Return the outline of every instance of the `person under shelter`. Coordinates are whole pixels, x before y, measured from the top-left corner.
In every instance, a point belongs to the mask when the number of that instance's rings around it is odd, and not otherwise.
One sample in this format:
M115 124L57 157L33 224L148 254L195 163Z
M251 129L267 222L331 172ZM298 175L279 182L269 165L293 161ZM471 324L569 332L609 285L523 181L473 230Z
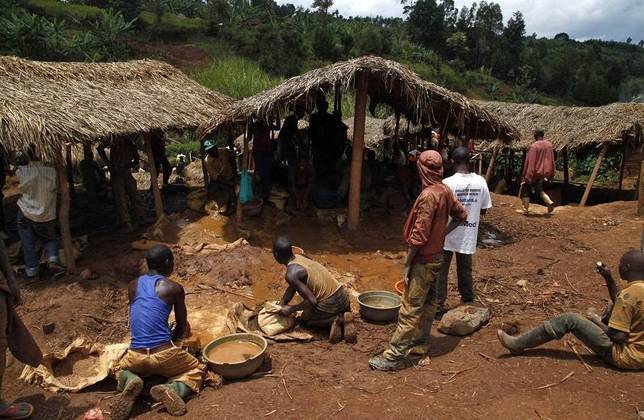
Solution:
M524 166L520 197L522 201L523 208L516 211L528 215L531 195L538 195L546 205L550 214L554 209L554 203L543 188L543 183L552 179L555 173L555 160L553 148L551 142L544 138L545 135L543 130L537 129L534 133L535 140L530 147L528 151Z
M589 312L586 318L576 313L566 313L545 321L534 329L517 337L513 337L500 330L496 333L502 345L516 355L521 354L526 349L537 347L555 339L561 339L568 333L572 333L607 364L626 370L644 370L644 253L640 251L629 251L620 259L619 270L620 277L628 284L621 292L609 269L602 265L597 266L597 272L604 277L612 304L607 313L607 317L603 319L593 312Z
M168 383L151 387L150 394L154 400L163 404L170 415L179 416L186 413L185 398L199 391L203 380L204 368L197 359L180 347L175 346L174 342L183 339L189 329L184 289L181 285L167 278L174 270L174 257L169 247L158 245L148 250L147 257L148 273L131 282L128 288L130 308L131 343L127 352L119 362L116 374L118 388L121 392L116 398L112 407L112 419L127 419L137 398L143 389L143 377L155 375L167 378ZM177 325L172 331L168 324L169 315L173 309Z
M275 240L273 246L273 254L276 261L287 267L285 278L288 286L280 303L282 316L290 316L298 311L303 311L300 320L307 326L315 328L330 328L329 342L335 343L343 339L350 343L356 342L356 335L350 305L349 295L343 285L339 283L323 265L302 255L294 255L290 240L282 236ZM302 303L294 305L290 304L296 293L302 298Z
M99 146L97 150L100 157L107 164L109 169L117 214L119 221L119 225L124 225L129 233L134 230L127 204L128 196L134 211L139 219L145 218L145 211L140 199L137 187L137 183L132 174L132 170L139 167L139 156L137 148L131 137L121 137L113 140L109 147L111 156L107 156L104 145Z
M446 185L442 183L443 165L440 153L428 150L421 153L417 161L418 171L420 175L423 189L413 206L404 227L403 235L408 248L407 256L403 273L403 280L406 286L403 296L403 303L399 313L397 328L391 339L388 347L382 354L371 359L368 364L374 369L385 371L400 370L409 366L405 358L409 355L425 357L429 350L432 324L436 313L436 280L441 269L445 236L467 220L468 215L466 210ZM452 221L448 224L448 219L451 215Z
M215 199L220 192L224 197L219 201L220 206L219 212L223 214L231 212L235 194L234 189L234 174L231 162L231 153L226 147L217 147L215 141L209 139L204 142L204 148L206 156L204 161L209 180L207 189L209 197Z
M31 278L39 277L40 257L36 242L40 241L45 251L47 259L48 271L55 277L63 275L65 270L60 264L59 255L59 238L57 230L57 201L58 185L56 169L40 160L37 156L33 144L27 154L28 164L19 167L16 173L22 195L18 201L17 222L17 228L21 241L25 264L26 277Z

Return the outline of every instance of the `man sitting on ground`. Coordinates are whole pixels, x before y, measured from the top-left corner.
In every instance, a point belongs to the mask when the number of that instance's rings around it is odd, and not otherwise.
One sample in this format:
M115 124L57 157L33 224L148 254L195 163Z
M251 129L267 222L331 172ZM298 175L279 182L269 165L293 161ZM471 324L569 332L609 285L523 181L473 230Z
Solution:
M294 255L290 241L285 237L278 237L275 241L273 247L273 254L277 262L287 267L286 280L288 286L281 301L282 308L281 315L288 316L298 311L304 311L300 319L305 325L316 328L322 328L331 327L329 341L335 343L343 339L351 344L357 340L351 312L349 295L345 289L331 274L323 265L301 255ZM296 292L303 300L299 305L289 305Z
M169 379L166 384L153 386L149 392L155 401L163 403L169 414L179 416L186 413L185 397L198 392L202 383L204 370L198 360L180 347L176 347L173 342L182 339L189 329L184 290L182 286L166 277L172 273L174 266L174 258L171 250L165 246L157 245L149 250L147 256L148 274L142 276L130 283L128 290L130 305L131 343L129 349L119 363L116 377L121 394L116 397L112 410L112 419L128 419L135 400L143 389L143 381L141 377L156 375ZM168 318L173 308L175 313L176 326L172 332L168 325Z
M468 212L468 220L461 225L461 229L456 230L446 236L445 240L443 262L440 275L438 279L437 296L438 305L437 314L439 320L446 311L445 304L447 297L449 271L453 255L456 254L458 289L463 303L468 304L473 303L475 297L473 287L472 273L473 255L476 251L480 217L492 206L489 190L485 179L478 174L470 172L470 153L467 147L457 147L452 154L453 167L456 173L442 181L448 186Z
M530 147L528 151L524 166L523 179L521 187L521 196L523 207L519 212L527 214L529 210L530 200L530 194L538 195L548 207L548 212L551 213L554 209L554 204L550 197L543 191L543 183L553 178L555 171L555 161L553 149L551 142L544 138L544 131L538 128L534 133L535 140Z
M622 279L629 284L620 292L609 270L602 265L596 270L604 277L613 306L608 312L608 323L604 322L597 314L589 313L586 318L574 313L566 313L546 321L536 328L518 337L513 337L500 330L496 331L500 342L513 354L520 354L526 349L536 347L555 339L561 339L567 333L572 333L604 361L612 366L629 370L644 370L644 253L640 251L629 251L620 260L619 272Z

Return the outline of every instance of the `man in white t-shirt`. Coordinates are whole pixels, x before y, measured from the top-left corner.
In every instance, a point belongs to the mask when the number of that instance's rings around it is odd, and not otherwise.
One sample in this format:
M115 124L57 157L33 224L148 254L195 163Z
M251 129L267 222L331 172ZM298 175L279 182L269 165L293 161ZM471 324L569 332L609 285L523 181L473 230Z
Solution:
M487 209L492 207L489 190L485 179L475 173L470 173L470 153L466 147L458 147L452 154L452 160L454 164L455 174L442 181L448 186L467 210L469 220L445 237L444 252L441 272L438 279L437 294L437 319L439 319L446 310L444 304L447 298L447 292L448 276L453 254L456 253L457 267L458 287L462 302L467 303L473 302L475 297L473 289L472 276L472 257L476 250L480 216L485 214Z

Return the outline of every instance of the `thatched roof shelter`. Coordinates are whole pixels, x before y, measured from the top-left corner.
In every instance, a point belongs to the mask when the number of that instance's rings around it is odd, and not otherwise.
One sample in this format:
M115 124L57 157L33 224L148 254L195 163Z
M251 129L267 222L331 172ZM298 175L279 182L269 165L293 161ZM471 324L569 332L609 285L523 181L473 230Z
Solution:
M408 134L415 135L421 133L423 128L422 126L413 123L403 116L401 116L398 123L399 125L399 135L403 135ZM392 114L384 122L383 130L386 134L390 136L395 136L396 116Z
M37 62L14 57L2 56L0 60L0 143L9 150L25 150L30 143L35 144L38 153L48 160L57 160L63 143L89 143L109 139L115 136L145 132L155 129L195 129L233 101L227 97L209 90L190 79L180 71L168 64L152 60L106 63Z
M515 135L512 127L460 94L448 90L420 78L416 73L399 63L374 56L366 56L337 63L310 71L302 75L291 78L274 88L237 102L202 126L202 135L206 135L218 128L236 126L252 120L261 119L268 121L274 119L276 115L283 115L296 104L302 104L312 111L316 97L321 93L332 92L336 87L345 93L353 87L357 74L366 74L368 78L368 91L372 108L375 103L386 103L415 123L432 124L439 126L448 126L450 131L459 133L467 129L471 137L509 140Z
M570 151L592 144L607 143L618 143L629 138L642 139L644 130L644 104L638 103L616 103L599 107L543 106L545 105L498 102L474 101L480 106L489 112L517 127L520 140L512 144L512 149L526 149L533 141L533 132L537 127L545 130L546 135L552 142L555 149L560 150L567 146Z

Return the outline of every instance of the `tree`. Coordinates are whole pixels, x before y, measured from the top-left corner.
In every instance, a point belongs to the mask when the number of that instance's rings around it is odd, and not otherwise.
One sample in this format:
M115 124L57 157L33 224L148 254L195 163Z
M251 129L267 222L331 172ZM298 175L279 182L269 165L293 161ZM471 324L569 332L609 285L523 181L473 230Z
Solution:
M570 40L569 36L567 33L563 32L555 35L554 39L557 40L562 40L566 41Z
M507 79L515 79L518 75L518 70L521 64L520 59L523 48L523 40L525 33L525 22L521 12L516 11L508 21L504 29L503 28L501 59L499 65L498 74Z
M446 42L447 48L450 53L451 58L460 60L464 62L469 54L469 50L467 36L464 32L455 32L448 38Z
M221 26L230 21L232 10L230 3L226 0L208 0L206 6L206 18L208 22L208 29L210 33L217 34Z
M155 17L155 22L157 25L160 24L163 16L168 7L169 0L143 0L143 5L146 10L152 12Z
M333 0L314 0L312 7L317 10L318 13L322 16L322 20L325 25L328 21L329 13L329 9L333 6L334 2Z
M456 15L452 0L444 0L440 4L435 0L418 0L416 3L406 6L405 10L408 15L408 22L410 34L413 40L430 49L432 49L440 53L446 53L446 41L450 34L451 29L448 22L452 21L456 24Z

